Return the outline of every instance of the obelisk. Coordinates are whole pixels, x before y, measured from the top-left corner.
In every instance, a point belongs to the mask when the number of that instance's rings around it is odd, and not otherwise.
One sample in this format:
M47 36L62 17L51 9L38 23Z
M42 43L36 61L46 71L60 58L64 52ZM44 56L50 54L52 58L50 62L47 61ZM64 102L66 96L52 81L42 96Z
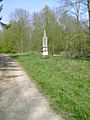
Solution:
M43 44L43 52L42 50L43 54L42 52L43 56L47 56L48 54L48 47L47 42L48 44L46 33L45 29L44 31L43 42L42 40Z

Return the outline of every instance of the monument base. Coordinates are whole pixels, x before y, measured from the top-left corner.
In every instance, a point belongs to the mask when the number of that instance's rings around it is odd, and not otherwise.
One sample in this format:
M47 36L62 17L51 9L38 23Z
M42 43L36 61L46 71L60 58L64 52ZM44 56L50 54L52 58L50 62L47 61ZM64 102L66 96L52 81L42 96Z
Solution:
M44 55L42 56L47 56L48 55L48 51L44 51L42 54Z
M46 47L44 48L43 49L43 53L42 51L43 56L47 56L48 54L48 48Z

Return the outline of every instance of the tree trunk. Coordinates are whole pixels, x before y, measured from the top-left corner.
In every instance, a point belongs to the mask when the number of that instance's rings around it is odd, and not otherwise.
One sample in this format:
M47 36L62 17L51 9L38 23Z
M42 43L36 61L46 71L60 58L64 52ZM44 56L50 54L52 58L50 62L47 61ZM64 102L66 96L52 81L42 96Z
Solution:
M80 28L80 0L77 0L76 3L77 15L77 29L79 32Z
M88 10L89 22L89 39L90 37L90 0L86 0L88 1Z

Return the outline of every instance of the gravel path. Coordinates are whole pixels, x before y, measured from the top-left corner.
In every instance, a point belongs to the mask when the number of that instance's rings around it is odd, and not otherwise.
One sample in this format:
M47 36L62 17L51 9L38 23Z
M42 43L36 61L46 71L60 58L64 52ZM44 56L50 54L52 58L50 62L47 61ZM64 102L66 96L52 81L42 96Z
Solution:
M57 115L50 109L49 104L46 99L39 91L34 84L26 74L20 66L19 64L12 60L7 56L4 55L3 57L0 57L1 63L0 61L0 120L62 120L62 118L61 118ZM3 65L1 65L2 62Z

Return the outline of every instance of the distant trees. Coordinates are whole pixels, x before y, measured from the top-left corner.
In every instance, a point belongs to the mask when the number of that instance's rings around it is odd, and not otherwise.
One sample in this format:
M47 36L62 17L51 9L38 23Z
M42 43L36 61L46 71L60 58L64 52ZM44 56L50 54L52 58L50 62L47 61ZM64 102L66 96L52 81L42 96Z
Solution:
M60 22L63 21L61 24L64 29L68 34L67 33L65 40L66 38L66 49L67 53L71 56L78 56L87 55L90 50L89 48L90 44L88 42L89 39L90 41L90 37L88 40L88 31L89 26L88 26L87 22L86 22L89 17L84 18L86 17L84 16L87 16L88 11L87 7L88 9L87 4L88 6L87 1L88 0L64 0L62 1L60 0L58 1L63 3L61 4L64 12L61 13L60 18L59 17ZM63 15L63 19L62 21L62 17Z
M84 6L87 2L88 1L84 0L82 4L80 0L74 0L74 4L72 0L65 0L63 1L63 6L67 6L69 7L64 7L63 10L63 12L60 8L58 13L54 10L52 10L46 5L40 12L36 13L33 13L31 16L26 10L20 9L15 10L15 12L11 13L10 20L10 26L8 29L4 29L0 36L0 39L2 39L1 44L0 42L1 48L1 53L2 51L7 52L16 52L23 53L31 51L41 52L42 48L42 42L43 32L45 29L47 34L48 40L48 44L49 54L61 54L61 53L66 55L76 57L74 56L79 56L88 55L90 52L90 48L88 36L88 23L87 25L86 21L83 21L81 15L81 7L84 3ZM85 8L85 10L89 10L87 9ZM82 11L82 13L84 12L86 11Z
M18 47L19 51L17 52L23 52L21 53L29 51L30 40L29 42L30 38L29 37L30 31L30 27L29 12L28 11L21 9L16 9L14 13L11 13L11 25L12 23L11 29L12 29L14 30L12 31L17 31L16 36L18 35L18 31L19 33L20 38L15 40L20 40L18 42L19 46L17 45L19 48ZM18 30L13 29L16 28Z
M11 17L10 23L10 25L11 23L10 28L6 29L5 28L2 34L2 41L4 41L2 45L2 49L4 49L4 52L23 52L21 53L29 51L29 43L30 45L29 39L30 41L29 36L29 28L30 30L29 21L29 14L26 10L20 9L16 9L14 13L11 13L10 19Z
M48 6L45 6L45 7L41 12L37 13L36 12L33 16L33 29L34 27L33 31L33 35L32 38L33 36L33 41L36 40L35 43L35 45L36 43L35 48L37 48L40 52L42 48L42 42L43 32L45 29L48 37L48 43L49 51L50 53L54 53L56 51L60 49L62 49L62 47L58 47L58 45L62 44L60 42L60 34L61 30L59 25L58 24L55 14ZM56 35L57 33L58 35L58 36Z
M60 4L60 8L61 7L63 11L68 13L68 15L72 16L76 19L78 27L77 25L77 28L79 28L79 26L80 22L87 23L87 20L90 25L90 14L89 10L90 12L89 8L90 10L89 5L90 7L89 3L90 5L90 0L65 0L61 1L63 0L58 0Z

